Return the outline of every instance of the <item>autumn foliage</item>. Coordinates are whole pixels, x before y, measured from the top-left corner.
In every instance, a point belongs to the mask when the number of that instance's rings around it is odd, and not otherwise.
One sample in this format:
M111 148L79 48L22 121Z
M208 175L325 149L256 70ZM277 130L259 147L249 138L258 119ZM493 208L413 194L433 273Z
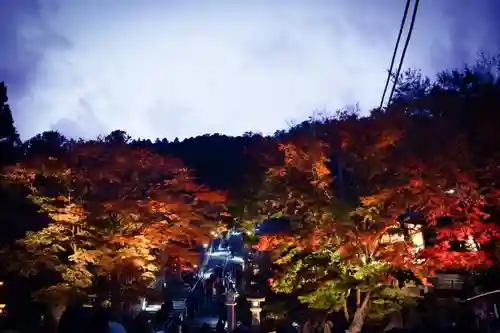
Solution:
M488 207L498 206L498 191L483 180L491 176L489 167L475 168L467 157L464 144L459 151L456 146L461 141L460 134L420 151L415 149L413 122L397 113L386 112L351 123L347 121L339 124L329 142L311 139L278 144L278 157L269 168L260 195L260 213L266 217L287 216L291 223L294 235L262 236L258 248L275 252L277 269L272 285L276 291L298 293L303 301L314 307L331 311L343 309L351 322L350 332L358 332L366 316L394 311L411 298L404 287L408 281L401 280L400 272L410 273L419 283L430 285L429 279L440 271L475 268L488 265L490 261L482 246L500 234L500 228L489 220ZM352 318L348 309L349 297L355 290L359 295ZM356 188L347 188L341 173L355 174ZM434 239L426 239L425 248L420 235L422 230L434 232ZM346 200L346 191L356 191L359 201Z
M160 156L146 150L134 148L124 144L97 142L74 143L66 153L59 157L39 157L9 168L4 176L11 182L24 185L29 190L29 198L40 206L41 211L50 217L51 223L41 230L29 232L20 242L16 252L20 260L12 263L13 267L31 275L47 269L60 273L60 289L75 289L87 292L112 292L122 300L142 292L158 276L160 268L167 266L174 261L197 261L199 257L195 247L206 242L224 210L225 195L211 190L197 183L188 169L176 158Z
M275 266L274 277L268 280L274 292L291 294L310 307L326 312L339 311L344 313L351 333L359 333L367 318L384 316L415 300L415 287L432 287L436 273L450 271L477 271L494 263L500 267L499 225L500 211L500 112L500 57L489 61L481 60L476 66L439 74L434 83L417 71L409 71L398 79L393 100L387 108L373 110L367 117L360 117L357 109L342 110L332 117L317 121L313 119L270 136L249 133L236 138L215 134L170 143L166 140L134 140L122 130L95 141L69 141L55 131L44 132L21 144L15 131L5 96L0 96L8 126L1 151L7 154L1 166L18 159L21 163L3 169L4 193L22 188L30 202L36 204L49 222L45 227L27 233L25 237L3 251L2 259L11 271L40 276L46 287L40 293L41 298L79 291L121 301L131 300L142 294L163 269L199 259L195 247L208 241L211 231L219 233L231 226L246 230L257 249L272 252ZM253 232L256 224L273 219L290 222L291 228L280 234L257 236ZM226 194L211 190L198 182L183 162L169 154L181 156L207 182L230 190L231 214L226 211Z

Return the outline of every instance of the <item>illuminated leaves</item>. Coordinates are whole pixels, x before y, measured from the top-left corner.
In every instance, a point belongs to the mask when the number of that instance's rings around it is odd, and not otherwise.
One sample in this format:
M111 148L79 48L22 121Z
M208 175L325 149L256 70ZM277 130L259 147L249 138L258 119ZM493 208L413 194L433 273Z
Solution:
M298 242L296 238L289 236L280 235L278 236L271 235L259 237L259 242L254 247L260 251L273 251L278 249L291 247L297 245Z
M112 145L100 142L73 143L68 153L57 158L38 159L10 168L5 176L8 180L25 185L30 192L29 197L51 220L51 224L36 232L29 232L20 243L33 261L32 267L45 267L59 272L63 282L77 289L96 288L99 276L111 283L128 288L135 284L146 287L158 273L160 261L176 259L192 261L196 253L191 250L197 245L207 241L220 216L225 212L225 194L211 191L195 182L190 172L178 159L159 156L145 150L135 149L126 145ZM29 271L36 274L37 270Z
M268 168L264 182L257 195L258 208L263 218L267 218L280 216L295 217L291 221L295 230L302 227L305 234L309 227L332 218L328 211L323 210L333 198L331 186L332 176L328 166L327 146L321 142L306 144L282 143L278 145L277 155L281 154L282 160L274 159L273 165Z
M468 269L490 264L481 246L499 235L500 228L488 220L487 207L498 207L498 192L477 179L492 172L472 168L464 153L454 147L447 149L440 143L439 150L427 141L427 149L417 150L411 120L398 114L382 113L366 119L338 124L337 139L331 147L315 140L281 144L278 148L283 160L274 159L261 190L259 205L263 217L284 216L291 222L293 235L263 236L257 246L260 250L271 251L276 258L276 274L272 286L275 291L298 294L303 302L327 310L341 309L354 290L370 294L372 307L390 311L388 304L395 303L400 305L407 300L405 281L398 278L401 270L417 278L424 284L437 272L449 269ZM332 174L328 159L330 155L339 156L338 164L352 174L356 184L355 191L360 203L351 202L351 206L338 195L337 190L347 191L345 180L334 179L339 173ZM433 230L437 236L422 249L422 230ZM462 251L452 247L457 241L464 245ZM461 141L457 139L449 140L454 144Z

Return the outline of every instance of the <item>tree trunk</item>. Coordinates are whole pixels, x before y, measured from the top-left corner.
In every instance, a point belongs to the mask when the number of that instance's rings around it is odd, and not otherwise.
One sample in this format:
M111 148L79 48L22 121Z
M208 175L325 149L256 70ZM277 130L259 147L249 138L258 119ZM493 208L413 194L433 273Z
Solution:
M348 305L348 301L349 297L351 294L351 289L348 289L347 294L346 292L345 299L343 305L344 316L347 323L348 322L350 321L350 315Z
M348 332L351 333L360 333L370 306L370 292L367 292L362 303L361 304L356 310L354 314L353 319L349 327Z

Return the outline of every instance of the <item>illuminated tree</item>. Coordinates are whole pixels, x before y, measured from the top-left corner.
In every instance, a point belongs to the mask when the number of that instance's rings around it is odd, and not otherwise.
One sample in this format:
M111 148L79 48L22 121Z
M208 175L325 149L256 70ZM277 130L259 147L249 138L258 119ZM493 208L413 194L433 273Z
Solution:
M261 238L260 249L274 251L277 258L277 275L272 284L275 291L298 294L300 300L312 307L329 311L343 310L350 323L349 332L359 333L367 316L380 316L399 309L414 298L410 288L406 288L408 281L399 273L406 272L424 284L439 270L472 267L489 263L480 246L498 234L498 227L485 223L487 216L484 210L487 200L469 174L452 168L450 164L418 164L416 158L403 162L389 164L400 151L402 137L397 130L398 126L386 127L385 135L368 134L359 138L350 138L352 142L343 145L345 160L358 162L351 168L359 174L361 194L359 207L351 207L338 198L329 166L328 147L320 143L280 144L283 161L270 168L261 196L261 211L263 215L273 216L282 215L290 219L294 235ZM425 249L417 236L420 228L415 219L426 227L435 229L437 233L435 242ZM458 251L450 247L451 242L462 242L471 251ZM349 150L349 145L356 139L364 143ZM444 226L439 222L444 219L450 222Z
M211 231L224 209L224 195L210 190L196 183L188 170L176 158L162 157L145 150L134 149L122 142L87 142L72 145L61 158L47 157L12 167L5 176L13 182L23 183L30 191L29 198L40 206L41 210L50 216L51 222L48 226L38 231L30 232L20 242L19 259L11 265L27 274L35 274L41 269L51 269L59 272L62 281L56 286L52 286L47 290L103 290L119 302L130 294L136 295L147 287L157 275L160 265L166 265L174 259L184 261L196 260L198 255L194 249L196 244L202 244L209 239Z

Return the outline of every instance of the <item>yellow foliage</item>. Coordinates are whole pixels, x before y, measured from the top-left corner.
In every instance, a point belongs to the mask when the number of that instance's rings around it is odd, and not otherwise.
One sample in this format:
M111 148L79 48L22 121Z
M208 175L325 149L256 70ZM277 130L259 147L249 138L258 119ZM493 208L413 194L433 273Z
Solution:
M192 260L192 250L196 244L203 243L209 236L214 227L219 227L217 219L225 210L225 194L213 191L196 183L188 170L175 158L159 156L147 151L126 146L120 147L110 147L103 143L89 142L74 144L68 155L55 159L37 160L24 166L18 165L8 170L7 179L25 185L30 192L29 198L52 219L50 224L38 231L28 233L20 243L23 247L22 251L29 253L31 273L36 274L40 267L52 269L59 273L66 286L77 289L90 289L98 282L97 276L105 277L108 282L127 286L133 281L143 287L147 287L159 270L160 256L178 257L182 260ZM44 178L44 187L34 180L38 178ZM26 256L23 265L28 266Z

